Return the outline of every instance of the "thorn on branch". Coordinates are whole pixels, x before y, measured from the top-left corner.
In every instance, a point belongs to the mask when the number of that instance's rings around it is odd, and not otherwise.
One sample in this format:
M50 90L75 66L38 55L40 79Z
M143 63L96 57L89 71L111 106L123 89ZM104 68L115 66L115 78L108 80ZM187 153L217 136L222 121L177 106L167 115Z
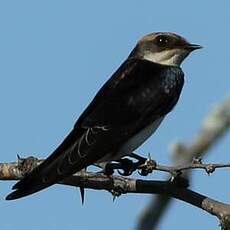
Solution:
M79 185L80 195L82 203L82 206L84 204L85 196L85 191L84 187L80 186Z
M112 191L111 189L110 192L111 193L113 197L113 201L118 197L122 195L123 194L127 193L127 183L125 178L121 177L120 178L119 180L114 180L113 187Z
M149 156L144 163L145 164L140 165L139 168L139 172L138 170L139 175L146 176L149 174L150 174L155 170L157 165L156 161L152 160L150 156Z
M214 165L212 164L208 164L205 169L208 175L212 174L215 170L216 169Z

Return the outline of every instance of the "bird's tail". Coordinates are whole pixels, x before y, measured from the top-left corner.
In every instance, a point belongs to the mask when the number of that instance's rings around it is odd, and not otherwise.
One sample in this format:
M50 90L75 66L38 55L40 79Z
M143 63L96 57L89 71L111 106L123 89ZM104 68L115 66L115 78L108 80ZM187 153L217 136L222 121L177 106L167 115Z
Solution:
M7 196L5 200L11 200L16 199L32 194L50 186L68 176L80 170L85 167L86 162L80 160L80 156L77 154L71 154L74 150L74 148L78 145L79 139L79 134L76 133L76 130L73 129L69 135L65 139L62 143L43 163L37 167L29 174L23 179L16 183L13 187L14 191ZM74 157L74 164L71 164L69 154L73 155L72 158Z

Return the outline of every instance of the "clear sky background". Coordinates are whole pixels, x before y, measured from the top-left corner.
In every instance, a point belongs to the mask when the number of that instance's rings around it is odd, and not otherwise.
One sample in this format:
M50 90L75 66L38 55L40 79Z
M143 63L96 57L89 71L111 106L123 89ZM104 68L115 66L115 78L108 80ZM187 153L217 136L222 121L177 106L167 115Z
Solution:
M186 82L180 101L174 110L163 123L158 131L137 152L147 155L149 151L157 161L163 164L170 164L168 147L174 140L191 141L198 130L203 118L214 104L220 102L229 93L230 81L229 67L230 61L230 40L229 15L230 4L229 0L217 1L204 0L190 1L179 0L157 1L118 0L114 1L42 1L2 1L0 3L0 154L0 162L14 161L17 153L23 156L33 155L44 158L53 151L68 133L81 113L101 86L125 59L139 38L145 34L155 31L173 31L185 36L189 41L203 45L205 48L194 53L183 63L183 69L186 75ZM98 191L87 191L85 206L81 205L79 191L74 188L57 185L35 195L9 203L3 199L10 191L13 182L1 182L0 197L1 230L24 229L36 230L47 229L89 230L94 229L134 229L139 213L149 200L150 195L124 195L113 202L110 193ZM179 201L174 201L161 223L159 230L172 229L217 229L218 222L215 218L198 209ZM203 172L194 173L193 188L197 191L230 204L229 170L218 170L210 178ZM230 162L229 147L230 135L226 135L204 160L208 162ZM159 178L155 174L148 178Z

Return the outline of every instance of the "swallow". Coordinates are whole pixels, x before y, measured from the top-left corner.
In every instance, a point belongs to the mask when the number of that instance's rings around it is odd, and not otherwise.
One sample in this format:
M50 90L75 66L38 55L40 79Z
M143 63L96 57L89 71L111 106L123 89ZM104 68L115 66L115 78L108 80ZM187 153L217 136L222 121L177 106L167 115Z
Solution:
M174 107L178 101L184 84L184 74L180 66L184 59L193 51L201 48L201 46L189 43L186 39L181 36L174 33L164 32L159 32L146 35L140 39L128 57L118 69L102 87L98 92L92 101L78 119L70 133L51 155L41 164L37 167L29 174L13 186L13 192L6 197L6 201L16 199L32 194L48 187L62 180L94 163L115 161L129 155L152 135L159 126L165 117Z

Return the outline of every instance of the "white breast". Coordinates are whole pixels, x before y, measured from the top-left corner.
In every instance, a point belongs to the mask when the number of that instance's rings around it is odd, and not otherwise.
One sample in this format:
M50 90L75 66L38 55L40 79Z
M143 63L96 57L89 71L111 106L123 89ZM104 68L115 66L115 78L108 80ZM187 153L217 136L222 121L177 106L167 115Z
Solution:
M163 116L145 128L131 138L124 144L121 147L116 155L116 159L118 159L124 156L129 155L142 144L154 133L164 118Z

